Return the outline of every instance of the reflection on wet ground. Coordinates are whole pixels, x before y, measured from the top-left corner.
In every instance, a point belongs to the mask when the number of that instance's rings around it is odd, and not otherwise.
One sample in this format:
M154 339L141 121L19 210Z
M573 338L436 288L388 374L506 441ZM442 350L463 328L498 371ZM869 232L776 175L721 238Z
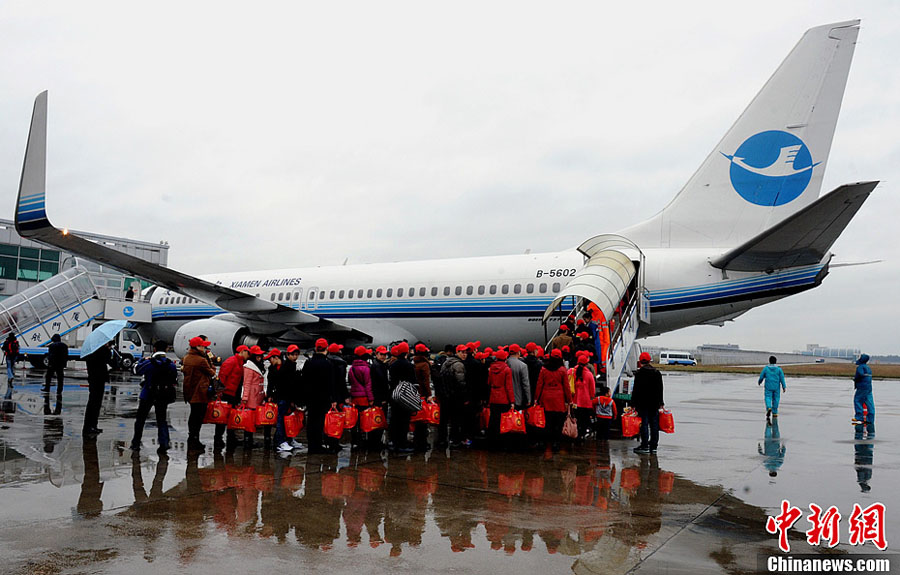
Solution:
M895 443L899 394L894 381L876 385L880 429L855 429L849 424L852 389L842 380L796 379L783 399L780 417L767 424L761 394L753 378L711 374L667 374L666 399L676 418L676 434L663 436L658 457L633 455L634 441L618 439L564 447L561 451L497 452L477 450L430 451L406 457L346 450L336 455L295 454L287 459L259 450L187 455L185 448L187 409L179 402L169 409L174 449L166 457L154 451L155 432L145 432L145 450L135 457L128 448L137 404L136 380L115 380L105 399L99 439L84 442L79 433L87 392L73 371L62 396L40 394L40 373L36 372L4 398L0 416L0 569L12 572L214 572L232 569L236 561L280 567L376 572L400 571L621 573L629 571L738 573L756 570L757 554L777 552L776 539L765 532L764 523L785 498L803 510L811 503L837 506L846 516L854 504L886 503L888 542L898 523L893 517L900 452ZM805 525L791 534L792 545L804 552L816 552L804 542ZM839 551L876 551L848 547L844 528ZM210 425L201 439L212 446Z

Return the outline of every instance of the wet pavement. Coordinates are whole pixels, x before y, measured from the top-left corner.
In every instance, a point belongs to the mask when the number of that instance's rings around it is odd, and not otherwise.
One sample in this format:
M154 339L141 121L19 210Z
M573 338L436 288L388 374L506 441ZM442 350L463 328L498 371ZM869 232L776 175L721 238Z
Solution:
M753 376L684 372L665 374L667 405L675 415L676 434L662 434L658 456L638 456L630 451L637 443L623 439L513 453L465 449L396 456L372 452L282 457L260 450L212 453L212 426L203 426L207 452L188 456L185 448L187 407L179 401L169 409L173 448L167 457L156 454L152 413L144 434L144 450L135 458L129 448L137 404L137 379L127 377L114 380L104 400L99 439L84 442L79 433L87 396L83 371L71 370L62 397L40 394L41 372L28 370L24 381L4 396L0 418L0 573L234 572L235 564L327 572L579 573L743 573L756 571L758 555L778 554L776 537L765 532L766 515L775 515L783 498L805 512L789 538L794 553L819 552L804 541L809 503L838 507L844 518L837 552L878 553L872 544L849 546L847 521L854 504L884 503L888 545L898 532L900 461L900 383L876 381L877 437L859 433L850 425L852 385L847 379L791 378L776 425L766 425L762 393Z

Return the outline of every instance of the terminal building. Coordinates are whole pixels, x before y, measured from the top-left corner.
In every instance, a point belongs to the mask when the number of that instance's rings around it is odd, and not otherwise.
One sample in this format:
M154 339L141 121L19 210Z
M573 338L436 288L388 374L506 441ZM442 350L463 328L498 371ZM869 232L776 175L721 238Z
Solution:
M0 301L5 299L55 275L74 265L74 256L48 245L22 238L16 231L13 220L0 219ZM76 231L72 230L74 234L156 264L167 266L169 245L165 242L154 243ZM124 290L134 282L125 277L121 284Z

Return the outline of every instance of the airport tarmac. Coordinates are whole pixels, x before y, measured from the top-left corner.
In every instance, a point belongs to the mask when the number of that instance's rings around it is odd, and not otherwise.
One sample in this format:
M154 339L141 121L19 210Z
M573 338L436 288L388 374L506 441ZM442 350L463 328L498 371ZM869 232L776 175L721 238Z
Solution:
M169 408L174 448L162 459L155 451L156 432L149 421L139 458L127 448L132 433L138 388L135 377L116 378L108 390L100 423L104 431L95 442L82 442L80 431L87 391L83 371L71 370L62 398L39 393L41 372L31 369L2 404L0 416L0 573L233 573L241 567L304 571L396 573L742 573L756 571L759 557L778 553L776 536L765 532L766 515L775 515L784 498L805 513L789 536L793 553L822 552L806 543L808 505L837 506L842 515L840 553L879 553L871 543L850 547L848 521L854 504L884 503L888 553L897 533L900 473L900 385L895 381L876 382L877 437L858 436L850 424L852 383L847 379L789 378L776 427L766 425L762 392L753 376L680 372L665 374L665 399L675 416L676 433L662 435L657 456L634 455L634 440L591 441L554 452L505 453L476 450L431 451L406 457L345 451L333 456L298 454L286 459L260 451L188 456L185 449L187 409L180 401ZM201 440L212 446L212 426L205 426Z

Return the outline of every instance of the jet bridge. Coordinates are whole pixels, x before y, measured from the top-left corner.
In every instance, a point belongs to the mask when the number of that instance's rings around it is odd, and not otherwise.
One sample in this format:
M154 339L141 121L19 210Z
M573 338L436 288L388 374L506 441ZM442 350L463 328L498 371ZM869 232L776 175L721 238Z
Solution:
M585 256L585 264L545 310L542 321L546 324L556 311L562 316L561 305L569 299L576 316L580 316L592 302L599 308L609 325L610 344L605 359L608 386L617 392L628 365L633 365L636 359L632 353L640 322L650 323L649 302L644 289L644 256L638 246L626 238L613 234L604 234L589 239L576 248Z

